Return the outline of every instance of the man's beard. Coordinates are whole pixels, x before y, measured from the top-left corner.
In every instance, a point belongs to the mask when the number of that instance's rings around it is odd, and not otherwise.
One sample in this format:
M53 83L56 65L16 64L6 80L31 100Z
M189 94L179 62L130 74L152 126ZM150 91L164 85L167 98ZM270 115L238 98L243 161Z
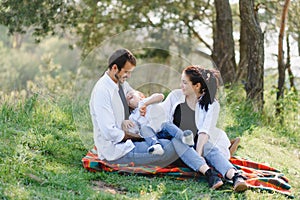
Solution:
M115 77L119 83L119 77L116 75L119 73L115 74Z
M115 77L119 83L123 83L124 82L120 82L122 81L120 80L122 77L120 77L116 76L118 75L120 71L118 71L115 75ZM123 76L123 81L125 78L126 78L128 77L124 77Z

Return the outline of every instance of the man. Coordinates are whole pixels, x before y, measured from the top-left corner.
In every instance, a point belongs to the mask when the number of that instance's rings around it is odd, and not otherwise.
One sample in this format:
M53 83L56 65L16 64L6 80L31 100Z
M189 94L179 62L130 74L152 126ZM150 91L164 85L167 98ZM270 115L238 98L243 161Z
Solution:
M125 49L119 49L113 53L109 59L109 64L108 69L96 84L93 90L90 103L90 108L94 129L94 141L97 148L99 158L108 160L108 161L117 159L123 156L134 148L132 141L126 139L138 139L138 135L133 135L120 129L122 122L129 114L128 106L123 104L121 96L124 95L132 89L126 81L130 76L136 65L136 59L132 54L132 53ZM119 88L121 94L123 91L123 94L119 95Z
M141 141L138 135L132 134L127 131L122 130L122 122L127 118L129 113L128 109L128 105L125 98L126 93L132 89L126 81L130 76L136 65L136 60L132 53L126 49L119 49L112 54L109 59L107 72L99 79L94 88L91 95L90 106L90 111L93 123L94 139L99 159L104 160L109 163L122 164L134 163L136 165L148 165L167 166L176 160L180 157L184 163L195 171L205 174L208 179L209 186L214 189L220 187L223 183L214 170L209 168L202 156L201 158L194 149L185 144L180 140L174 137L170 140L164 139L159 140L164 149L164 155L150 154L148 152L149 145L145 141ZM213 148L208 152L217 159L220 154L217 148ZM149 132L150 127L143 127L145 132Z

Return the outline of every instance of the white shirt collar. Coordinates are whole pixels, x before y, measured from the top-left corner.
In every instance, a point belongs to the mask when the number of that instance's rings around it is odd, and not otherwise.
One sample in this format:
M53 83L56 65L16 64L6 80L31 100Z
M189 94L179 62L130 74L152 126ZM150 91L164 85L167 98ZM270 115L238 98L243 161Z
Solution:
M108 72L107 70L104 74L103 79L104 77L104 79L107 83L108 84L115 89L118 89L118 84L114 82L110 76L109 77Z

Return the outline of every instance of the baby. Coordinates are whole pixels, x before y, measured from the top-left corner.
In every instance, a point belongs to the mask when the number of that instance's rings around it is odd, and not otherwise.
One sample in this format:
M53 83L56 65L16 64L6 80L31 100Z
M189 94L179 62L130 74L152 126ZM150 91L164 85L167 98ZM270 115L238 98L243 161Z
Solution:
M124 128L126 128L129 132L139 134L143 137L149 146L148 151L149 153L154 154L163 155L164 151L157 137L157 133L162 136L164 136L159 138L164 138L168 136L177 138L182 140L186 144L190 146L194 146L193 133L189 130L183 131L176 126L172 123L166 121L166 115L163 109L159 103L163 101L164 95L160 93L155 93L145 99L145 95L138 91L134 90L127 93L126 98L129 106L132 111L129 117L129 119L132 123L123 124ZM140 110L147 109L145 116L142 116Z

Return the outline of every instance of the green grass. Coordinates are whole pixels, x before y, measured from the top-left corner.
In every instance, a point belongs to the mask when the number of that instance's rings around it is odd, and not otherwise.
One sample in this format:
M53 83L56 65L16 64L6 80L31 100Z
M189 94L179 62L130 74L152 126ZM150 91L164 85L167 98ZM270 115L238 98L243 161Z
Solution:
M79 113L74 117L74 109L77 113L83 110L75 106L70 99L65 98L55 101L33 96L17 103L5 102L1 105L0 112L0 191L1 199L287 199L281 194L255 190L249 190L241 194L232 193L231 184L227 184L217 191L210 190L205 180L176 180L171 177L149 177L129 175L122 175L101 172L95 173L88 172L82 167L81 160L89 148L85 141L87 139L82 140L81 131L77 126ZM238 156L260 162L268 163L272 166L281 170L289 178L293 193L296 199L300 199L300 174L299 170L300 162L300 141L298 121L292 121L289 117L284 125L279 125L277 121L267 114L261 115L254 113L244 99L239 98L239 90L235 88L235 92L229 93L226 104L226 117L223 125L230 138L241 137L241 144L237 152ZM86 112L83 111L81 124L89 125ZM266 107L271 110L270 102Z

